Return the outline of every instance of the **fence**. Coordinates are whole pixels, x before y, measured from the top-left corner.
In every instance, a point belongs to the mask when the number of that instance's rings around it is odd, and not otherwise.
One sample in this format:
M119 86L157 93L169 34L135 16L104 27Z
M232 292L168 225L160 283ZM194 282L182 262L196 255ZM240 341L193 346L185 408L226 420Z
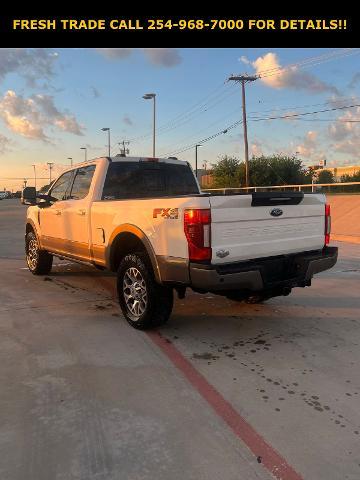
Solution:
M220 188L202 189L203 192L208 193L222 193L225 195L235 193L246 193L276 190L285 191L309 191L319 193L360 193L360 182L338 182L334 183L311 184L289 185L263 186L240 187L236 188Z

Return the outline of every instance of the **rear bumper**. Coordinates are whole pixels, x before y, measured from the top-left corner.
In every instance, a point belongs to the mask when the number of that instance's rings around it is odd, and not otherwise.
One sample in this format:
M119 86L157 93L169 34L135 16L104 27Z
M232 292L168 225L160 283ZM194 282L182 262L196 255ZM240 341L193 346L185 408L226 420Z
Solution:
M268 290L282 288L304 287L310 284L311 278L315 274L328 269L332 267L337 262L338 247L325 247L322 251L305 252L298 254L264 258L235 263L219 265L190 264L190 285L196 289L206 291L229 290L246 290L255 291Z

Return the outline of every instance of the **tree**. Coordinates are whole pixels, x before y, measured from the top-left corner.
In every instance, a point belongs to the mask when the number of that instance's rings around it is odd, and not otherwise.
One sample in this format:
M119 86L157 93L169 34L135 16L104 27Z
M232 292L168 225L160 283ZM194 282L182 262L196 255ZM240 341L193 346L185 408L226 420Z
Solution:
M316 183L333 183L335 182L335 178L333 173L329 170L323 170L319 172Z
M309 184L312 180L312 172L307 170L302 164L300 158L283 155L267 156L253 157L249 162L250 186L266 186L292 184ZM234 157L224 156L217 164L213 165L213 171L214 185L217 187L245 187L245 164Z
M351 175L348 174L344 175L341 176L341 182L359 182L360 180L360 170Z
M244 167L236 157L232 157L224 155L218 163L212 165L213 168L212 173L214 180L214 187L239 187L242 182L242 172L244 169Z
M253 157L250 162L249 166L250 174L250 181L252 186L266 186L292 184L298 184L311 183L311 172L307 171L302 164L301 160L294 156L280 155L275 155L271 156L267 156Z

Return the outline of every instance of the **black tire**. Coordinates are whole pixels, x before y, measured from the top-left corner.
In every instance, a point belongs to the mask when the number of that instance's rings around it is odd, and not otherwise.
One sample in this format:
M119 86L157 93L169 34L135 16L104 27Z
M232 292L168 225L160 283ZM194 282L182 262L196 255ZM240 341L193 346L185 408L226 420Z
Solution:
M120 263L117 278L117 284L119 303L122 311L129 324L134 328L142 330L154 328L164 324L169 318L171 314L173 306L173 289L160 285L155 280L152 267L148 258L144 253L132 253L125 256Z
M50 273L52 266L53 260L53 256L46 251L40 249L37 238L34 231L27 232L25 245L27 265L32 274L37 275L45 275Z

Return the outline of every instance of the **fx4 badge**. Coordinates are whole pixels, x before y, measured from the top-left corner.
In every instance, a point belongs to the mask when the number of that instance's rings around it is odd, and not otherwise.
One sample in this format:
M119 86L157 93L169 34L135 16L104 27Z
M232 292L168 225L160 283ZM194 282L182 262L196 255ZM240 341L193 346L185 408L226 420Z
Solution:
M166 219L178 219L179 214L178 209L179 208L155 208L153 211L153 218L158 218L159 216Z

